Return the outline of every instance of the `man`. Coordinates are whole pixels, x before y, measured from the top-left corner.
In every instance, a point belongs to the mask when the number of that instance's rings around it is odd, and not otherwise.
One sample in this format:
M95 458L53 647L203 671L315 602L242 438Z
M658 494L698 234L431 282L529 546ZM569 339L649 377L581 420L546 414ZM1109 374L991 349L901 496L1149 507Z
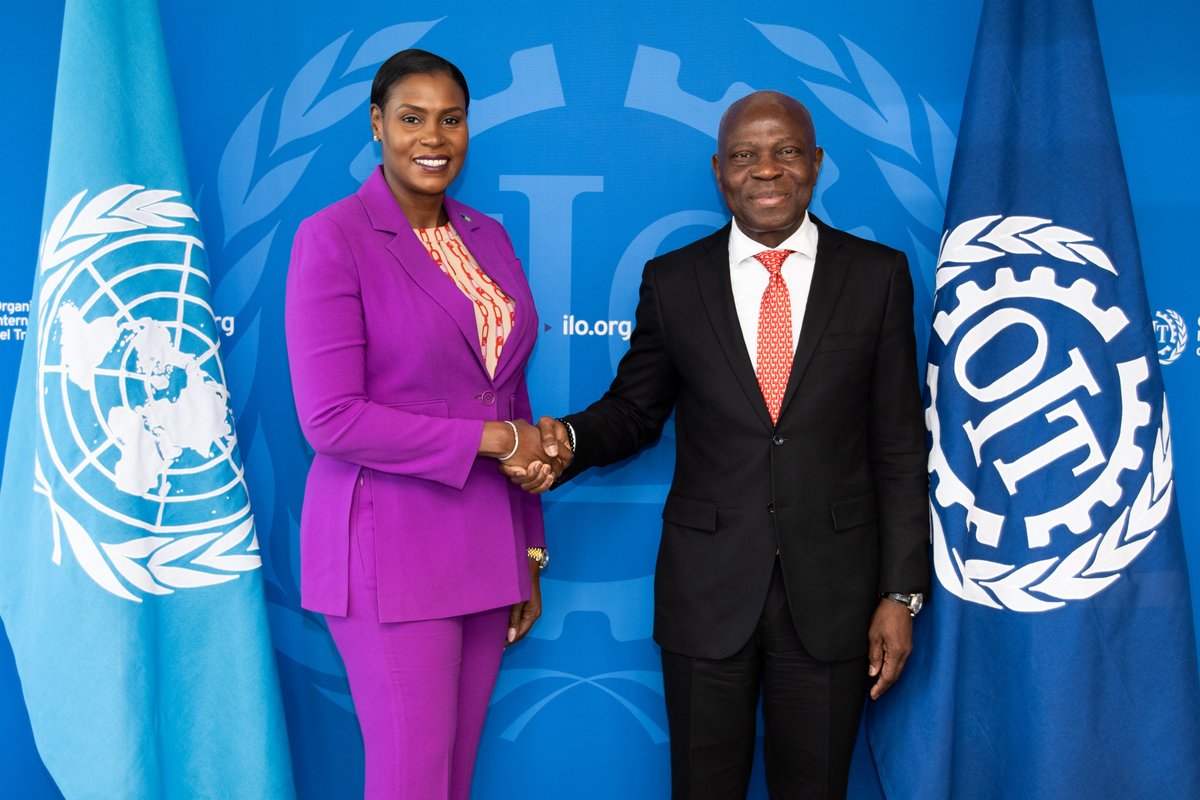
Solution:
M929 581L926 456L913 333L911 280L904 255L829 227L806 213L823 156L807 108L784 94L760 91L732 104L721 121L712 169L735 221L718 232L646 264L631 344L607 393L583 412L541 422L546 452L570 464L562 478L627 457L657 438L670 412L676 412L677 456L656 569L655 639L661 646L675 798L744 798L754 752L756 703L762 690L766 773L772 798L844 798L850 759L869 676L876 678L869 694L876 699L898 678L911 647L911 625ZM513 480L543 489L545 472L508 470Z

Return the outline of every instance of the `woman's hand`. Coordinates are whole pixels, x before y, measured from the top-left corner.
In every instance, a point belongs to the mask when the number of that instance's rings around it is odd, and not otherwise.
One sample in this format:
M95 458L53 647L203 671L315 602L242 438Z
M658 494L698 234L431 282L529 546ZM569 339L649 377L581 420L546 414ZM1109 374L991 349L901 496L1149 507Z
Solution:
M531 581L531 595L529 600L515 604L511 607L509 625L507 636L507 644L512 644L521 639L530 631L534 623L541 616L542 604L540 586L540 576L541 568L537 561L528 558Z
M565 444L566 436L564 431L562 443L555 441L553 434L520 419L509 422L486 422L480 453L499 458L501 471L515 484L534 494L539 494L548 490L570 462L571 452ZM512 439L515 430L516 442Z
M542 494L550 488L574 458L568 443L569 439L565 425L558 420L543 416L536 427L526 426L531 434L540 440L540 448L531 461L522 465L514 458L501 463L500 470L512 483L533 494ZM522 440L527 434L522 428Z

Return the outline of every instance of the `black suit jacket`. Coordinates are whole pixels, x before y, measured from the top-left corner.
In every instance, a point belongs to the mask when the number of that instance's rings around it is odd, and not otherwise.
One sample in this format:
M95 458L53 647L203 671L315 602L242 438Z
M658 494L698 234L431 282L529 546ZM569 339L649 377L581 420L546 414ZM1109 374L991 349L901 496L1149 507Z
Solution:
M667 650L695 657L724 659L748 641L762 609L777 549L797 633L811 654L825 661L864 655L869 620L882 592L926 592L929 580L926 451L913 333L911 280L904 254L816 222L820 231L814 273L790 378L777 426L771 423L735 312L728 263L729 227L646 264L630 346L606 395L582 412L567 417L578 437L575 459L565 477L625 458L655 440L672 410L676 412L677 464L666 503L655 581L655 639Z

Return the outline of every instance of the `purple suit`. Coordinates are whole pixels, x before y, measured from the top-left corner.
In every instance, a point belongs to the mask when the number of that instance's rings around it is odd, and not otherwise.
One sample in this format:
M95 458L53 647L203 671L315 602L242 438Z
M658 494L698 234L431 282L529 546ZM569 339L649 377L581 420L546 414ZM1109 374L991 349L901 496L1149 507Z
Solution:
M477 456L485 421L531 417L523 372L538 332L538 320L523 270L502 227L490 218L446 197L443 206L463 243L487 275L515 302L515 325L500 354L494 378L487 375L472 303L431 258L397 203L380 169L354 194L303 221L295 238L287 286L286 329L294 392L301 428L316 452L308 478L301 524L302 606L324 614L345 665L364 737L367 799L465 800L469 792L474 760L504 644L510 605L531 598L527 546L545 546L540 500L508 483L494 459Z
M514 487L498 472L495 460L477 456L484 421L532 416L523 371L537 336L538 321L523 269L502 226L484 215L447 197L444 204L452 224L481 267L516 303L516 326L503 348L494 379L484 369L472 304L426 253L378 169L357 192L303 221L296 235L287 285L286 324L292 380L301 428L316 453L308 478L301 525L302 600L304 608L334 616L346 615L351 503L363 470L372 471L379 615L382 622L443 618L508 605L530 597L526 547L545 545L540 500Z

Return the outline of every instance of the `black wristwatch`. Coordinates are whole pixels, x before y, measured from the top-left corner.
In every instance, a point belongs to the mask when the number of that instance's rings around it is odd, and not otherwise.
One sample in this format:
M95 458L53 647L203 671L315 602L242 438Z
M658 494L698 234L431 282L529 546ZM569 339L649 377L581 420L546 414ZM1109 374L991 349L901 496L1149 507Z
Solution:
M881 597L904 605L908 608L911 617L915 617L921 611L924 601L924 596L920 593L909 594L899 593L885 593Z

